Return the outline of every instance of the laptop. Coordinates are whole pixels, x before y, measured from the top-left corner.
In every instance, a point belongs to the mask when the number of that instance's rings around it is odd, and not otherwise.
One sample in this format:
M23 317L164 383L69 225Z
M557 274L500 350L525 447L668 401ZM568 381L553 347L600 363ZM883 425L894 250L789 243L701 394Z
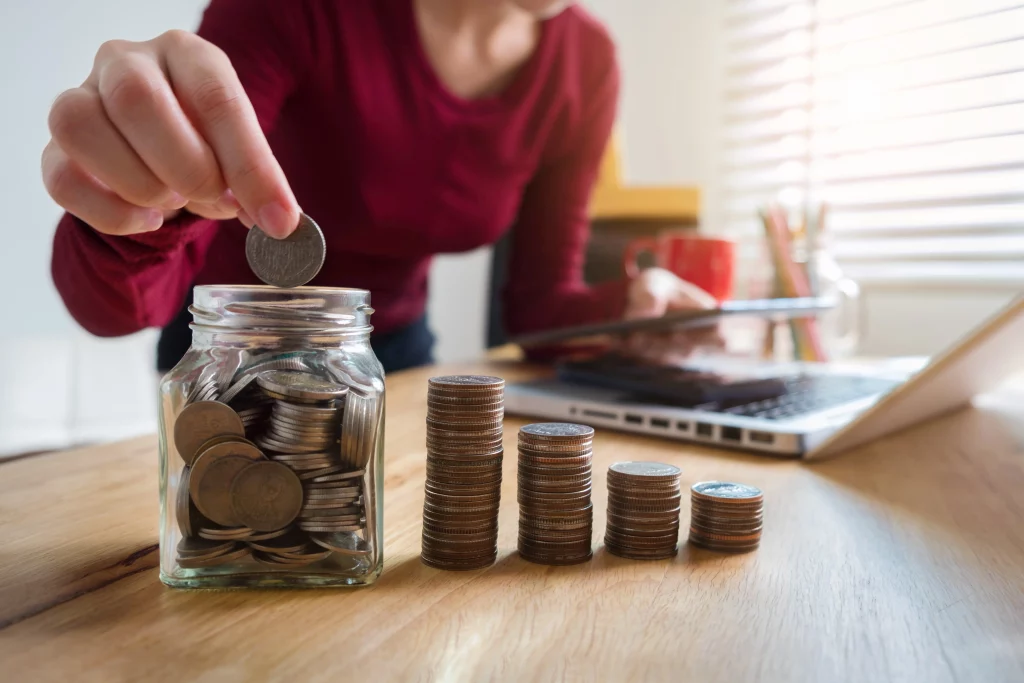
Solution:
M506 389L505 407L508 414L584 423L594 426L775 455L817 459L834 455L915 424L958 409L1015 373L1024 371L1024 296L1020 296L930 362L867 365L832 363L739 363L725 359L707 359L687 368L688 372L742 375L752 380L748 385L754 393L748 399L714 400L713 394L697 398L697 404L683 407L650 398L653 392L642 392L646 399L629 389L629 375L595 383L585 367L570 367L563 377L509 385ZM773 382L776 388L769 396L756 396L756 388Z

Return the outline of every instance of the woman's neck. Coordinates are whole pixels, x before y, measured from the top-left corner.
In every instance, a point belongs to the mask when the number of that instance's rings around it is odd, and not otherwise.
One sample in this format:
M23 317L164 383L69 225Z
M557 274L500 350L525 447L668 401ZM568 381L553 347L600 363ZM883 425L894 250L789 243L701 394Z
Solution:
M493 34L508 22L532 18L529 14L511 2L504 0L417 0L420 11L429 14L435 21L443 23L449 30L460 33L470 31L479 35Z
M518 70L531 56L539 42L540 20L514 3L506 0L413 0L414 12L422 45L435 72L449 90L460 97L472 99L493 95L504 89L513 79Z

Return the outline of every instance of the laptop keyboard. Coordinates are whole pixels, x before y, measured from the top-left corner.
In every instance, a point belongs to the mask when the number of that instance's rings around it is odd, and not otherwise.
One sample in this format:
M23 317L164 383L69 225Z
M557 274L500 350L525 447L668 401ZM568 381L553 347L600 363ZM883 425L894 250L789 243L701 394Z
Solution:
M780 378L786 385L786 392L779 396L728 407L718 403L709 403L696 406L696 410L729 414L773 420L780 420L832 408L856 400L887 391L897 383L887 380L866 377L831 375L814 376L810 375L795 375Z

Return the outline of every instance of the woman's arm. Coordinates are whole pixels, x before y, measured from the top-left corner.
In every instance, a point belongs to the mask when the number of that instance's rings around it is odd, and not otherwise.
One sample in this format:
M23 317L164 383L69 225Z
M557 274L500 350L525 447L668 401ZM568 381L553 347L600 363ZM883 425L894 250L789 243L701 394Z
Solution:
M612 47L608 42L603 62L582 90L582 105L572 129L573 138L557 155L543 164L526 189L512 237L507 284L504 291L505 326L512 335L533 331L620 318L625 311L628 283L621 281L590 287L584 283L582 274L589 231L588 204L599 166L615 119L619 77Z
M271 0L214 0L206 11L197 36L175 30L146 43L112 42L101 47L92 74L82 87L69 91L56 100L50 119L53 138L43 157L43 177L51 196L68 211L57 226L51 267L54 281L69 311L84 328L100 336L122 335L169 322L178 311L222 219L238 217L251 226L254 217L282 236L292 229L299 209L263 134L272 128L284 102L312 60L307 2L276 3ZM267 206L276 206L277 220L268 220ZM244 229L228 222L223 229Z
M512 239L508 278L504 296L505 325L510 335L622 318L658 317L670 310L714 307L714 297L661 268L646 269L636 279L616 281L591 287L585 284L582 276L589 231L588 205L591 193L615 117L619 80L613 49L608 42L605 65L584 91L587 103L573 128L576 134L566 151L543 166L527 188ZM701 344L721 342L716 329L705 335L632 335L627 341L627 350L643 355L660 357ZM591 59L602 51L587 50Z

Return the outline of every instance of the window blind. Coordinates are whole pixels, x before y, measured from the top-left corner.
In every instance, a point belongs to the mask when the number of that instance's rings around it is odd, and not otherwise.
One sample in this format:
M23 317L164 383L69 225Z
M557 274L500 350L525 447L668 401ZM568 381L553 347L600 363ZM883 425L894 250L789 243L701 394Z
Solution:
M725 21L726 55L723 198L727 230L753 249L763 233L755 210L771 200L791 208L828 202L827 230L836 256L849 276L862 281L1024 284L1024 2L1015 0L729 0Z

